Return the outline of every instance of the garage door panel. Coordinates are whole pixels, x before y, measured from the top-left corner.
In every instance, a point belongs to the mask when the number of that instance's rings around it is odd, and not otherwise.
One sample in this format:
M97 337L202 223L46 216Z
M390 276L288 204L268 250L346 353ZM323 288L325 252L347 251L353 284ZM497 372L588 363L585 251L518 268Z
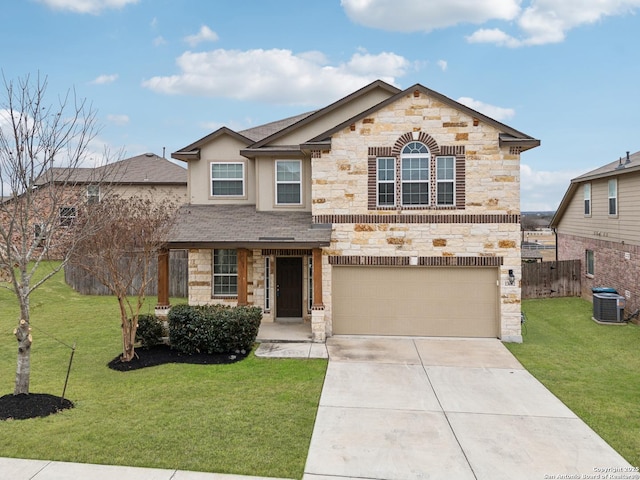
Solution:
M439 336L496 337L498 329L497 288L497 269L484 268L356 267L335 266L333 270L333 331L337 334L364 334L389 335Z

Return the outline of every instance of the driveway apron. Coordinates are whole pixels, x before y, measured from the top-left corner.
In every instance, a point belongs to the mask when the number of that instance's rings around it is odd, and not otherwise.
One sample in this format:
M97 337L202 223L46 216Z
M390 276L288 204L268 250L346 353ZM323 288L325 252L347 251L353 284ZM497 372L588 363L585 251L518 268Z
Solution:
M327 340L329 363L305 469L304 480L359 479L397 480L426 479L493 480L510 479L588 478L607 468L630 469L631 465L626 461L521 366L498 339L478 339L363 337L336 336Z

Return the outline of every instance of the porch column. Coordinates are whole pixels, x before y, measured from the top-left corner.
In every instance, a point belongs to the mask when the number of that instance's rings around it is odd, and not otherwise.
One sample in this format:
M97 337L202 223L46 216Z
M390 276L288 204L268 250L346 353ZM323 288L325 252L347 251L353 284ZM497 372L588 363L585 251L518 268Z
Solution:
M156 310L166 310L170 307L169 300L169 249L163 248L158 252L157 265L157 298L158 296Z
M248 259L248 249L237 249L238 273L238 291L237 302L238 306L245 306L248 304L247 299L247 281Z
M322 252L321 248L314 248L312 252L313 257L313 300L312 309L323 309L324 307L323 301L322 284Z

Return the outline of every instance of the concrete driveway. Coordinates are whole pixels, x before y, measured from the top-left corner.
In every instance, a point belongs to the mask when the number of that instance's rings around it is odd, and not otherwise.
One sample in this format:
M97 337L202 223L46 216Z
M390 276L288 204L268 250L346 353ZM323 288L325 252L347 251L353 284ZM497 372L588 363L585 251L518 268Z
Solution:
M367 337L333 337L327 340L329 363L305 469L304 480L357 479L409 480L414 479L510 479L593 478L605 469L632 467L626 461L521 366L499 340Z

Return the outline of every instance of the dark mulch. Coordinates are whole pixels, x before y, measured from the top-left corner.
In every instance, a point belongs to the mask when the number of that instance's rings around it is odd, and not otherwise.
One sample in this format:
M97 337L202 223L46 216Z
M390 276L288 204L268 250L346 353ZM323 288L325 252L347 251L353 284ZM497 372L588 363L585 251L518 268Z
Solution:
M10 394L0 397L0 420L19 420L40 417L45 417L65 409L73 408L74 404L70 401L57 396L46 394L37 394L32 393L16 395Z
M249 352L217 354L202 354L186 355L172 349L165 344L151 347L136 349L136 356L131 362L121 362L119 356L109 362L108 367L114 370L123 371L128 371L170 363L211 364L228 364L237 362L246 358ZM19 420L46 416L57 413L65 409L73 408L74 404L70 401L54 395L29 393L18 395L9 394L0 397L0 420Z
M170 363L209 364L228 364L237 362L246 358L249 352L214 354L199 354L187 355L179 352L166 345L155 346L135 349L136 356L129 362L122 362L119 355L108 363L108 368L119 371L128 371Z

